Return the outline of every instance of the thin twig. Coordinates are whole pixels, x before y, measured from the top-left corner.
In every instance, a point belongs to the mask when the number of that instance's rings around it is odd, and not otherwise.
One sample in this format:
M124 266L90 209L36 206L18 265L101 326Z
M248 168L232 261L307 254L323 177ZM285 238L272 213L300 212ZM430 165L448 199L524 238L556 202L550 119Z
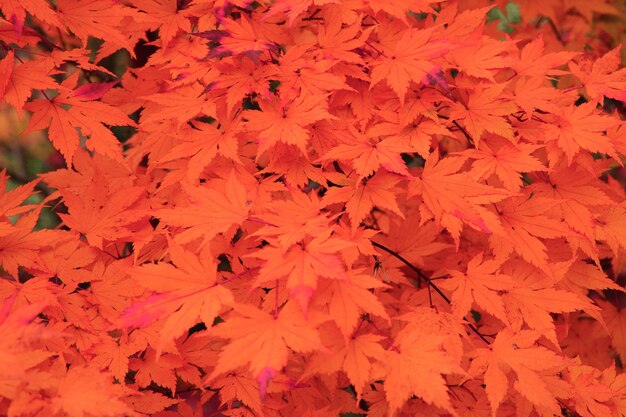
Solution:
M566 43L562 36L562 35L552 19L547 17L543 17L544 21L546 21L547 20L549 25L560 43L565 47Z
M473 139L466 129L461 126L456 120L453 120L452 123L463 133L470 145L475 145L475 143Z
M451 304L450 299L434 284L430 278L426 276L423 272L399 254L383 245L374 241L371 241L372 245L390 254L399 260L407 266L413 271L431 287L437 293L442 297L447 304ZM464 320L469 328L484 342L488 345L492 344L478 331L478 329L474 326L464 316Z

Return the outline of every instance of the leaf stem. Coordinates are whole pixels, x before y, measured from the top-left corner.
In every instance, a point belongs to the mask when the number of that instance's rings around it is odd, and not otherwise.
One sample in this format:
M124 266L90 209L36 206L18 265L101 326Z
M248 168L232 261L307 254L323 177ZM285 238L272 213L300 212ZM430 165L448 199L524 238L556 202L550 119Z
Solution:
M278 319L278 313L279 315L278 309L279 299L278 292L279 282L277 278L276 282L275 295L275 303L274 318L277 319Z

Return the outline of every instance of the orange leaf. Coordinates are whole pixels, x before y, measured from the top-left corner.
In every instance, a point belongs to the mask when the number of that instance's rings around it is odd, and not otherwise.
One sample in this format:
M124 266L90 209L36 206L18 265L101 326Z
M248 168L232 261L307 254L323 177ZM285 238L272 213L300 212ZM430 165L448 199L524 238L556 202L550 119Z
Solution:
M371 76L370 89L380 82L384 80L399 97L402 104L405 100L405 96L411 82L420 83L430 74L434 74L440 69L432 60L443 55L448 51L446 43L431 39L433 35L433 28L422 30L412 28L403 31L393 37L393 41L384 45L383 54L374 61ZM403 15L406 10L403 2Z
M470 310L474 303L506 324L508 321L503 300L498 291L508 291L515 287L515 281L510 277L498 272L501 262L494 260L483 260L483 253L480 253L468 262L466 273L454 270L450 271L451 276L441 285L454 291L451 297L453 311L457 317L464 317Z
M93 410L97 410L101 415L114 416L121 416L132 411L122 399L126 396L122 385L113 384L110 376L95 369L72 366L60 382L58 386L58 397L52 397L51 405L55 413L62 410L68 417L83 417L90 414Z
M202 185L195 187L183 183L183 188L190 200L189 205L181 205L174 208L166 208L155 210L155 216L171 227L180 227L184 229L173 238L179 243L186 243L202 237L202 246L219 233L223 233L233 226L243 223L248 216L250 202L247 198L247 192L245 188L232 171L227 179L216 181L214 187L209 187Z
M216 326L212 331L216 336L231 340L220 352L216 366L209 378L212 379L221 374L247 365L255 378L265 377L266 374L280 372L287 363L290 355L289 350L297 352L309 352L322 349L319 333L311 322L307 321L294 303L287 303L276 317L248 305L235 305L235 311L239 314Z
M169 251L172 263L145 264L130 270L131 278L142 287L160 294L134 304L119 318L123 326L144 326L158 319L164 319L164 325L160 331L157 348L157 357L164 346L185 332L200 320L210 327L224 305L231 305L234 301L231 291L217 283L216 265L206 249L202 257L188 251L172 242L169 247Z
M443 374L464 373L458 365L443 348L444 335L439 334L427 333L418 328L407 326L403 331L399 332L395 339L396 349L387 351L385 360L387 369L384 386L386 396L389 403L389 415L396 415L403 405L411 396L415 395L428 403L452 412L449 394Z
M80 128L83 134L91 137L87 146L91 149L124 163L120 144L114 135L105 125L125 126L134 126L135 124L127 115L117 108L99 101L88 100L88 96L80 96L80 89L78 94L63 93L51 99L38 99L26 104L24 108L33 112L30 122L24 133L47 128L50 137L55 147L64 157L68 166L72 166L72 159L79 145L79 136L76 128ZM78 73L64 81L65 86L75 84Z
M514 134L513 129L505 116L517 111L517 106L502 94L506 84L494 84L496 85L482 86L477 88L470 93L466 104L453 104L452 112L450 114L450 118L462 121L476 147L479 148L480 141L484 132L490 132L501 136L512 141L514 140Z
M362 220L366 217L375 206L389 211L401 217L405 217L398 206L395 192L395 186L400 180L399 176L398 178L384 172L378 172L363 184L356 178L347 178L345 184L336 184L345 186L341 187L331 187L324 196L323 201L324 206L339 202L346 203L345 207L346 212L350 218L353 231L357 229Z
M317 287L318 278L322 277L340 280L347 280L346 266L336 252L352 244L348 243L337 238L329 237L329 233L325 233L313 239L293 245L287 251L271 246L267 246L257 251L252 256L266 261L253 285L260 288L264 284L272 283L279 279L287 278L287 288L291 296L300 303L305 312L310 300Z
M535 331L525 330L514 334L510 329L506 328L500 331L490 349L480 348L478 359L472 362L470 373L482 366L486 366L484 378L488 398L492 408L492 416L496 416L498 408L507 395L509 388L508 378L512 370L517 378L514 384L516 390L532 403L549 410L555 414L560 413L560 408L555 397L545 379L542 378L541 371L550 371L554 376L563 366L563 360L558 355L544 347L535 345L541 334Z
M519 190L522 185L522 174L535 171L547 171L548 169L531 153L539 147L527 144L521 144L515 145L497 136L489 136L482 141L479 149L469 149L463 152L463 154L474 160L470 171L470 175L480 180L487 180L492 174L496 175L506 189L513 191Z
M357 133L352 141L338 145L325 154L321 160L332 160L336 159L349 161L359 175L358 181L373 174L381 166L390 172L408 176L409 172L401 155L403 152L407 153L415 151L414 147L410 145L410 138L391 137L379 139L377 134L366 132L366 134L361 134Z
M247 126L250 130L259 132L259 148L257 152L259 156L279 142L296 146L303 154L307 154L307 146L309 139L309 133L306 127L317 121L336 118L326 111L326 97L321 95L316 96L302 95L286 107L275 101L270 102L260 101L261 112L249 112Z
M593 62L583 61L579 64L573 63L568 64L571 72L583 83L589 96L593 100L599 99L602 104L604 96L626 102L626 68L620 68L621 64L620 45Z
M434 218L437 224L442 225L450 232L458 248L461 229L464 223L484 232L489 233L500 228L500 223L492 213L484 208L483 204L493 203L503 200L510 195L508 191L479 183L473 180L466 174L458 172L466 159L449 157L440 160L438 151L435 151L426 162L421 178L416 179L413 193L421 194L425 205Z
M376 295L369 291L371 288L386 288L387 286L364 272L360 271L351 270L349 274L349 280L335 280L327 279L323 280L316 294L316 300L325 300L323 301L317 301L316 304L327 305L329 314L335 322L346 340L350 337L356 328L359 320L364 311L385 319L390 320L384 306Z
M592 152L597 152L607 154L617 160L620 160L611 142L607 140L604 132L608 129L618 126L622 123L619 119L601 114L596 108L596 102L588 102L575 107L574 105L564 108L562 108L555 123L547 126L556 143L563 151L570 165L578 152L582 149Z
M33 89L53 89L59 87L50 76L55 73L53 60L45 59L22 62L20 59L16 63L14 51L9 51L2 61L0 61L0 76L2 76L2 81L0 81L0 97L9 104L11 105L21 114L25 103L31 97ZM3 2L3 6L14 2Z

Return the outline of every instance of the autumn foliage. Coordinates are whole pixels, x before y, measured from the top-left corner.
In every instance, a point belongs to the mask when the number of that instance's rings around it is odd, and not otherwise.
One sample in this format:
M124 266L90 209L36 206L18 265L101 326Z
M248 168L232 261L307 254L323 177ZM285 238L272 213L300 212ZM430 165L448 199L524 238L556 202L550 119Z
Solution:
M43 130L55 151L47 160L52 169L31 179L5 168L0 179L0 416L109 417L293 416L626 417L626 276L626 194L624 190L626 73L621 46L626 5L623 1L557 0L486 1L380 0L6 0L0 2L0 93L4 112L13 112L25 126L18 139ZM41 227L43 215L55 219L55 227Z

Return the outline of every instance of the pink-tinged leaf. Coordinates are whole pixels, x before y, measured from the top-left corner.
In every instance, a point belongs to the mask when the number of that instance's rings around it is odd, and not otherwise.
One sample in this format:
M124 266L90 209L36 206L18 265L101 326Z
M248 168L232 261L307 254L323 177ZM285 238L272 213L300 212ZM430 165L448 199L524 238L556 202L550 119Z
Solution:
M264 398L267 392L267 387L270 381L276 376L276 372L273 368L266 366L260 373L257 377L257 382L259 383L260 397L262 399Z
M171 294L166 293L164 294L154 294L148 297L146 300L135 303L125 310L120 317L118 325L122 327L137 327L141 328L147 326L166 315L168 311L168 305L172 298L176 298Z
M90 83L84 84L74 90L73 96L81 100L96 100L102 98L112 87L118 84L118 80L113 82L103 83Z

